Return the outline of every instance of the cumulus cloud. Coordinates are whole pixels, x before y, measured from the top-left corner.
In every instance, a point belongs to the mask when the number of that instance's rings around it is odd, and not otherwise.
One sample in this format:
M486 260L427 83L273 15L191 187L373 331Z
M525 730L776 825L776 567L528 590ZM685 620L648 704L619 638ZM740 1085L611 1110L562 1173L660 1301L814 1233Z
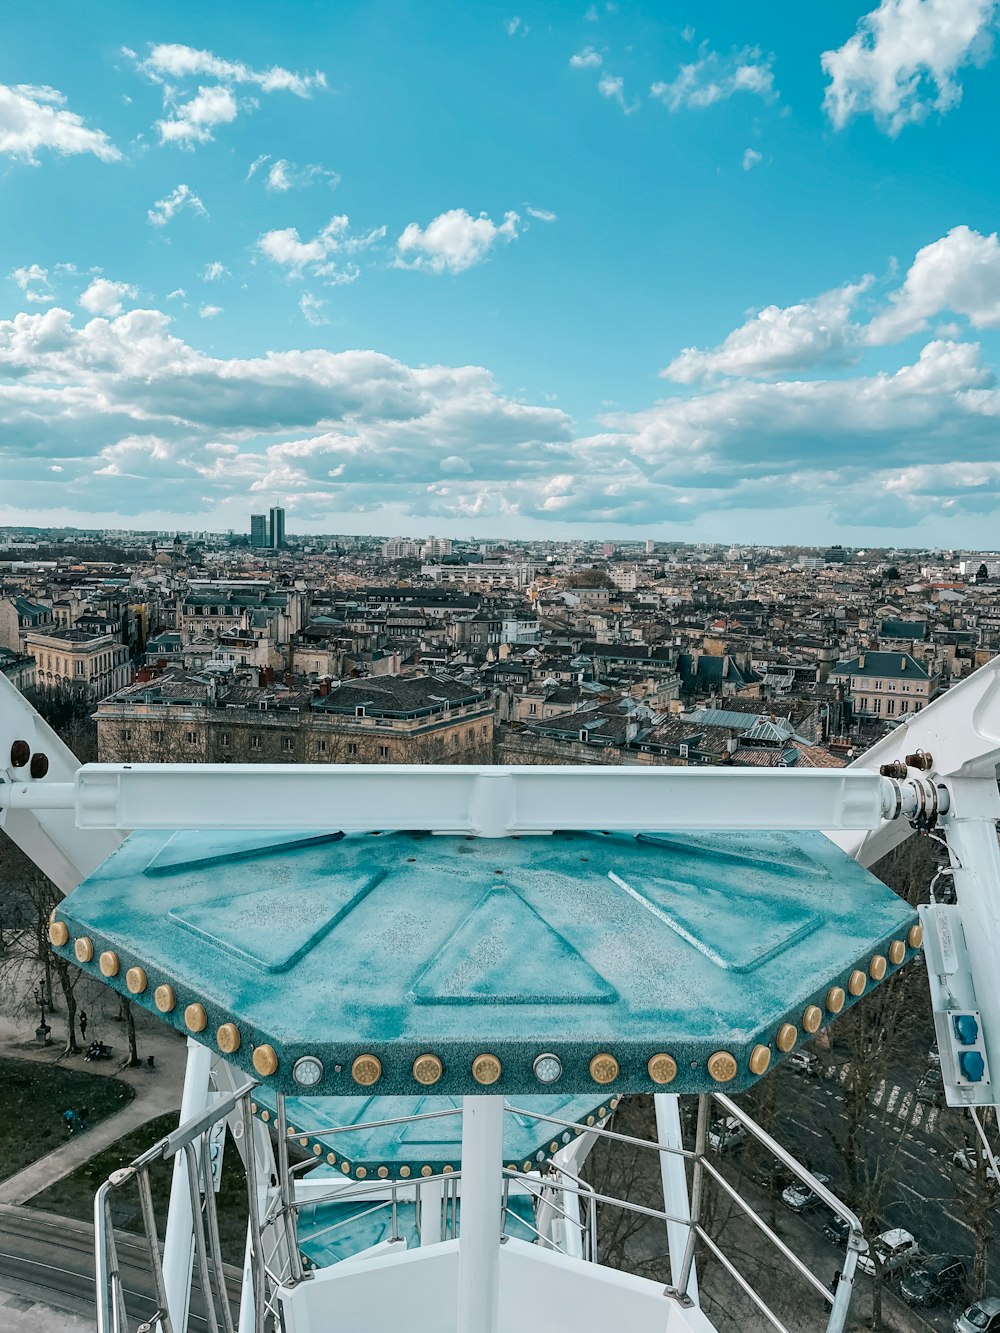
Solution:
M33 263L28 266L14 268L10 276L24 294L24 299L32 303L45 304L55 301L55 296L51 289L49 274L47 269Z
M229 271L220 261L212 261L206 265L202 273L202 277L204 281L215 281L219 280L225 276L230 276Z
M517 238L521 219L515 211L507 211L501 224L496 223L484 212L475 218L461 207L439 214L423 229L415 222L409 223L398 239L396 264L401 267L426 269L436 273L459 273L483 261L500 242L509 242Z
M742 167L745 172L750 170L762 160L762 154L758 151L749 147L745 149L742 159Z
M318 326L329 323L323 312L327 301L316 297L313 293L304 292L299 301L299 309L308 323L314 326Z
M187 184L181 183L170 194L159 200L147 211L147 219L153 226L164 227L180 211L189 209L199 216L207 217L208 213L200 198L193 192Z
M199 317L206 320L215 318L223 312L221 307L213 304L205 303L200 306L199 311Z
M769 102L778 96L774 87L773 56L765 56L759 47L745 47L723 56L702 44L697 61L682 65L674 80L653 82L649 93L673 112L683 109L702 109L741 93L756 95Z
M607 99L616 102L622 109L626 115L630 115L639 109L640 104L638 98L628 100L625 93L624 80L621 76L615 76L605 73L598 81L598 92Z
M260 235L257 244L258 253L285 270L290 277L300 278L307 272L335 285L353 282L360 275L356 265L341 265L335 255L355 253L370 248L384 238L386 229L383 225L363 234L351 235L348 215L337 215L310 240L303 240L295 227L273 230Z
M870 343L884 344L926 329L931 318L945 311L966 316L976 329L1000 328L1000 243L996 232L985 236L961 224L943 237L919 250L900 289L892 295L890 308L872 321L867 334Z
M333 189L340 183L340 175L318 164L307 164L300 166L282 158L272 162L265 175L265 188L271 193L285 193L293 189L302 189L322 180ZM248 180L270 160L270 155L263 155L255 160L248 173Z
M588 46L571 57L569 63L572 68L581 69L588 69L600 67L602 63L602 56L592 46Z
M67 109L65 96L56 89L46 86L24 85L8 85L0 83L0 153L35 164L38 149L50 149L63 155L91 154L106 162L119 161L122 155L103 131L87 127L81 116Z
M317 89L326 87L325 75L318 71L313 74L296 73L279 66L257 70L241 62L222 58L209 51L178 44L158 44L150 47L147 57L140 59L134 51L125 48L124 53L135 62L137 69L150 80L162 86L166 115L155 123L162 143L176 143L189 148L212 140L216 126L232 123L241 107L256 107L254 100L238 101L233 89L238 86L254 88L264 93L286 91L303 98L309 97ZM216 82L198 85L193 95L181 85L207 78Z
M113 316L120 314L124 300L133 300L138 294L137 289L130 284L112 281L102 278L94 278L78 298L79 305L91 314Z
M786 307L768 306L731 333L722 344L712 349L685 348L661 374L665 377L686 385L714 375L760 376L810 367L825 359L844 360L846 354L855 353L860 340L860 332L851 319L858 296L870 289L874 279L868 274L861 282L840 287L813 300Z
M882 0L878 7L860 19L856 31L842 47L822 54L821 65L830 80L823 105L835 128L842 128L854 115L871 114L881 128L894 137L905 125L922 121L932 109L943 113L957 105L963 95L957 72L969 64L984 64L991 53L991 31L997 16L997 0Z

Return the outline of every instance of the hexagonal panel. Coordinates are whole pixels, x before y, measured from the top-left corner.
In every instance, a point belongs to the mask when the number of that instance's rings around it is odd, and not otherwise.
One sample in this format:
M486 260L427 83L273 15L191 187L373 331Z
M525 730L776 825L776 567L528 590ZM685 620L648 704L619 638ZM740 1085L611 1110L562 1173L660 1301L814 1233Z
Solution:
M63 949L72 958L81 935L91 940L93 957L82 965L278 1090L304 1091L291 1072L300 1057L313 1056L311 1093L330 1096L566 1093L735 1090L748 1086L771 1063L913 955L915 912L821 834L567 834L494 840L409 833L304 836L136 832L58 908L71 936ZM559 1081L543 1090L533 1064L546 1051L559 1057Z

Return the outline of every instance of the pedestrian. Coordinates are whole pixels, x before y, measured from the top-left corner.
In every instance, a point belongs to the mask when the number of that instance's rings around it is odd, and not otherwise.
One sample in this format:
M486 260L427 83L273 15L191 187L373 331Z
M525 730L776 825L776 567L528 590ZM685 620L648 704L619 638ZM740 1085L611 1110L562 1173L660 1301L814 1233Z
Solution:
M830 1286L831 1293L835 1296L842 1276L841 1270L837 1269L834 1274Z
M76 1111L72 1108L67 1108L63 1114L64 1123L68 1134L73 1135L76 1125Z
M86 1039L86 1033L88 1022L88 1017L85 1010L80 1013L79 1023L81 1036L82 1041Z

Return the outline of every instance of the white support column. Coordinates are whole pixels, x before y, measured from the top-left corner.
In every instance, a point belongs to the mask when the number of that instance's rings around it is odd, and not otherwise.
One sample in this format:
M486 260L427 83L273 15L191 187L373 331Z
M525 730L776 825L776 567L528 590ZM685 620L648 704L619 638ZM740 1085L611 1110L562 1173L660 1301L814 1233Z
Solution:
M442 1209L444 1194L444 1181L433 1181L420 1184L419 1225L420 1243L421 1247L438 1243L443 1239Z
M255 1333L256 1315L254 1296L254 1281L252 1267L252 1245L251 1226L248 1220L245 1248L237 1333Z
M187 1329L190 1297L194 1237L190 1195L184 1155L180 1152L175 1156L163 1252L163 1277L171 1323L175 1331ZM209 1079L212 1063L212 1052L189 1038L187 1044L187 1058L179 1121L180 1125L205 1110L209 1101Z
M659 1153L659 1158L665 1212L679 1218L690 1219L690 1204L684 1159L673 1153ZM654 1098L658 1142L665 1147L683 1148L683 1141L677 1094L658 1093ZM666 1226L672 1283L676 1286L680 1278L689 1229L678 1222L668 1222ZM692 1264L686 1295L698 1306L698 1293L695 1269Z
M504 1098L497 1095L463 1097L461 1198L457 1333L496 1333L498 1324L499 1292L500 1234Z
M952 811L943 823L954 870L954 880L977 1003L982 1019L984 1044L995 1089L1000 1067L1000 920L1000 846L998 842L996 821L1000 816L1000 796L995 778L951 779Z

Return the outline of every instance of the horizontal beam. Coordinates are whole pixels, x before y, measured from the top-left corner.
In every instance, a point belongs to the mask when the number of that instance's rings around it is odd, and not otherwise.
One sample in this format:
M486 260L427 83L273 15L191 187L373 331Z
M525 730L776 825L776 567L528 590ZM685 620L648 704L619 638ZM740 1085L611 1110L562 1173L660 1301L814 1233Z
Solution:
M896 804L895 784L868 770L809 770L651 767L318 765L91 764L80 767L73 783L19 784L0 790L0 804L15 809L73 809L80 829L327 829L354 832L409 830L496 837L564 830L652 831L661 830L865 830L876 828Z

